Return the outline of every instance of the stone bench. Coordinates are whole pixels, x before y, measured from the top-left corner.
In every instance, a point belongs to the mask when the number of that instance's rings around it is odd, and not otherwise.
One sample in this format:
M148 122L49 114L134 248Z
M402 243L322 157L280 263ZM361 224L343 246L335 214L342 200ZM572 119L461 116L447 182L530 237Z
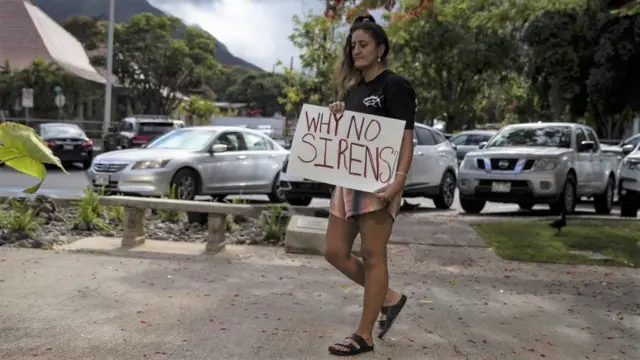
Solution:
M226 228L226 215L258 216L264 209L253 205L195 201L151 198L123 196L102 196L99 203L105 206L124 206L124 223L121 247L134 247L145 243L145 213L147 209L163 211L176 211L208 214L208 237L205 251L218 252L224 249Z

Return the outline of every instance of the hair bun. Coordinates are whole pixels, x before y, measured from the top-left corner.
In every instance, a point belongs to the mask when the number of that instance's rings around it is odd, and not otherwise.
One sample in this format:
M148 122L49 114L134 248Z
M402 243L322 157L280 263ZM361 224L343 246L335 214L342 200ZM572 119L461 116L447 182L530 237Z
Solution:
M371 23L376 23L376 22L375 18L371 15L369 14L365 14L367 15L362 15L358 16L354 19L353 24L360 23L370 22Z

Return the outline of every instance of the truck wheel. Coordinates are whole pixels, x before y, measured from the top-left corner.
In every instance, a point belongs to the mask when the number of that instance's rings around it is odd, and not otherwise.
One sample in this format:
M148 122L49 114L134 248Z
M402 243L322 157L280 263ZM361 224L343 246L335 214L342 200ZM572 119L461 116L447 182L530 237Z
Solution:
M531 210L535 204L531 202L521 202L517 204L521 210Z
M623 203L620 207L621 211L621 217L627 217L636 218L637 216L638 210L638 206L627 203Z
M565 214L571 214L575 211L576 203L576 183L574 175L567 175L565 182L563 191L560 195L559 200L554 203L550 204L550 209L552 213L559 214L564 211Z
M443 176L441 180L439 191L438 195L433 199L435 205L437 209L449 209L452 205L455 197L456 185L456 179L454 174L450 171L446 171Z
M460 196L460 203L463 210L467 213L477 214L481 212L483 209L486 203L486 201L467 198L463 196Z
M309 206L312 201L312 197L304 196L297 197L293 196L291 197L287 197L286 199L289 204L295 206Z
M599 194L594 197L594 207L597 214L610 214L613 206L614 190L614 181L612 176L610 176L607 183L606 187L603 193Z

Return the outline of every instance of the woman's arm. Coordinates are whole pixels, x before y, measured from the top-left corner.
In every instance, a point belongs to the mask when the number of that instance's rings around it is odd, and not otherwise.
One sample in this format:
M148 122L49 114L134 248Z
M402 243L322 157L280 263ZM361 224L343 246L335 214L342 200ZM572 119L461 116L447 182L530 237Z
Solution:
M413 150L414 146L413 139L413 129L404 129L403 136L399 153L398 162L395 179L397 181L404 185L408 173L413 159Z

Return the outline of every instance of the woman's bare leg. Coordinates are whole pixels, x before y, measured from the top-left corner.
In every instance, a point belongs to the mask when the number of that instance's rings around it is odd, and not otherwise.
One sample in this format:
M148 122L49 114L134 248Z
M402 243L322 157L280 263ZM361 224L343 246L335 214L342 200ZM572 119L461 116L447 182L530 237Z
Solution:
M364 298L362 314L359 327L356 333L369 343L373 343L372 336L373 329L385 299L389 291L389 281L387 259L387 244L390 237L393 224L393 220L385 208L378 211L373 212L362 215L359 219L359 227L362 240L362 254L365 272Z
M362 260L351 254L353 244L358 232L358 223L339 218L332 214L329 218L326 234L325 257L328 262L353 281L362 286L365 286L365 266ZM386 293L384 304L386 306L396 304L402 295L389 288Z

